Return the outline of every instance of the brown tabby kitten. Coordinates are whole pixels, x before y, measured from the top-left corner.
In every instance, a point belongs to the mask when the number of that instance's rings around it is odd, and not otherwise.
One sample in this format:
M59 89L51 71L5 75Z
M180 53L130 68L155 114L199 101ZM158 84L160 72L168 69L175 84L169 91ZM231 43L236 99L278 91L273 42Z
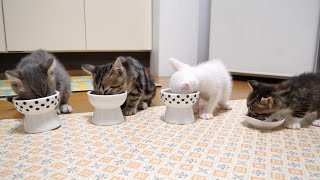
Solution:
M292 129L298 129L301 127L300 123L303 119L307 113L317 112L317 119L312 122L313 125L320 127L320 74L310 73L305 73L298 76L293 77L289 79L278 84L274 84L260 83L256 81L249 81L249 84L253 90L249 95L247 99L248 116L263 120L267 117L277 114L281 114L286 116L285 127Z
M125 107L123 110L124 115L132 115L136 114L138 109L143 110L150 106L152 98L155 96L155 84L146 71L143 65L136 60L131 57L125 57L119 56L113 64L112 63L103 65L97 67L92 65L86 64L82 65L82 69L86 72L92 75L93 78L94 94L102 95L106 95L117 94L127 91L128 95L126 100Z

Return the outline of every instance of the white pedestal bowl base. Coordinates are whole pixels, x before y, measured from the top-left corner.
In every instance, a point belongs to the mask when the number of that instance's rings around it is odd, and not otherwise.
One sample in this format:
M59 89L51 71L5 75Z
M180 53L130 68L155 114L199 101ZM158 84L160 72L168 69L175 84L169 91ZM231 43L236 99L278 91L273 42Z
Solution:
M169 106L167 106L166 109L164 118L164 122L165 121L169 123L178 124L184 125L182 124L189 124L195 122L195 118L193 112L192 106L184 108L177 108Z
M114 125L122 123L125 120L121 110L119 106L118 108L112 109L102 109L94 108L93 116L92 119L92 123L96 125Z
M48 131L59 127L60 125L61 127L61 121L58 116L56 111L54 110L51 111L46 113L33 115L25 115L24 122L24 131L27 133L38 133Z

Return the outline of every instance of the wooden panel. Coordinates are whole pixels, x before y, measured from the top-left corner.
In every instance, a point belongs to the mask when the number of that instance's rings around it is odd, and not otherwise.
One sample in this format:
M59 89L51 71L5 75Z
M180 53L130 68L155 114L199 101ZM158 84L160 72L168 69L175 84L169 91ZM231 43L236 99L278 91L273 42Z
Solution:
M87 49L90 50L151 50L151 0L85 0L86 26Z
M30 0L26 1L14 0L3 0L4 17L5 21L7 44L8 51L28 51L42 48L47 50L60 51L81 50L85 50L85 33L84 10L84 0Z
M2 52L6 51L5 35L4 30L3 14L2 7L2 0L0 0L0 51Z

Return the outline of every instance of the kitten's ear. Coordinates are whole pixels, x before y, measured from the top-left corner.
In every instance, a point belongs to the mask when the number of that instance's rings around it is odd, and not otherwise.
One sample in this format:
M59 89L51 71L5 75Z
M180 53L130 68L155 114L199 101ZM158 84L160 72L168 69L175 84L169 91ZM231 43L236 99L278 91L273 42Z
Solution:
M124 70L124 68L121 61L121 57L118 57L117 59L112 66L112 72L114 72L118 74L122 74Z
M268 97L266 98L262 97L260 101L261 103L268 106L270 110L273 106L274 104L273 98L272 97Z
M82 70L87 73L91 75L93 75L95 73L96 69L97 68L93 65L87 64L85 64L81 66Z
M54 69L56 65L56 63L54 59L53 58L49 58L46 62L40 64L40 67L46 72L47 72L48 75L51 76L53 75Z
M8 79L11 85L11 86L16 87L22 87L22 81L20 79L19 73L15 71L9 70L8 69L5 73L6 78Z
M249 79L248 84L252 90L254 90L258 87L259 83L258 81L254 80L250 80Z
M184 63L183 63L180 61L174 58L169 58L168 60L172 67L173 67L174 71L177 71L187 67L191 67L190 66Z

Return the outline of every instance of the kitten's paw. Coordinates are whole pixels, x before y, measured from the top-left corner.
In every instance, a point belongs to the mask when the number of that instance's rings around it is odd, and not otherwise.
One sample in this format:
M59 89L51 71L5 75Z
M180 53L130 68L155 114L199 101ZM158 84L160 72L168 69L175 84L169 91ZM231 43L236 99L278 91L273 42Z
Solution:
M301 128L301 124L298 122L291 122L290 123L286 123L283 125L287 128L292 129L300 129Z
M125 116L129 116L133 115L137 113L137 109L133 108L129 108L127 107L123 109L123 113Z
M144 110L148 108L148 104L145 102L140 102L138 106L138 109L143 110Z
M200 116L200 118L206 120L213 119L213 117L212 113L202 113Z
M316 121L315 119L312 123L313 127L314 126L320 127L320 120L318 118Z
M62 105L61 105L59 109L60 109L60 112L64 114L69 113L73 112L72 111L72 106L68 104L64 104Z

